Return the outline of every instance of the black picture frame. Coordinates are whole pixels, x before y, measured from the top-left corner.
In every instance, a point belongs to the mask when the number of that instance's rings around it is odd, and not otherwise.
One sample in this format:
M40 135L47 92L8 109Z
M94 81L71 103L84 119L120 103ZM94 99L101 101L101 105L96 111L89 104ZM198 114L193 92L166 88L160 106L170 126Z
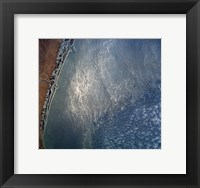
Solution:
M89 0L10 0L0 0L0 72L0 135L0 183L1 187L88 187L143 187L147 187L196 188L200 187L200 141L199 112L200 102L199 98L200 92L200 67L199 63L200 57L200 4L199 0L124 0L97 0L95 1ZM138 174L132 175L101 175L93 174L83 175L79 174L75 175L48 175L14 174L14 14L68 14L74 14L163 14L186 14L186 105L186 127L187 137L186 146L187 150L186 155L186 174L172 174L142 175Z

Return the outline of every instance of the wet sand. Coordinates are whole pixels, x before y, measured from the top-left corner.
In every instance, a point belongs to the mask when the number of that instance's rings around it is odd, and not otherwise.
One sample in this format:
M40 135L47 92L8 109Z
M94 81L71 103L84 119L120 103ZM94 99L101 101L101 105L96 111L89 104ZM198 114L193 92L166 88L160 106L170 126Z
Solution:
M40 39L39 42L39 149L43 149L44 147L44 131L42 127L40 127L40 125L41 115L42 111L46 96L49 86L49 81L52 74L54 70L56 64L56 60L58 52L60 45L60 41L57 39Z

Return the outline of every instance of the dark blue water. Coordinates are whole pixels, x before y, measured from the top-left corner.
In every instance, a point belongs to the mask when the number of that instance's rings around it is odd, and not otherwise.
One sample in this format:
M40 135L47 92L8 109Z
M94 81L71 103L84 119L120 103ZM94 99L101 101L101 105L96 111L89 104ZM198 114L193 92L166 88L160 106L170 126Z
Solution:
M65 63L58 83L59 87L54 98L49 115L45 136L45 148L72 148L123 149L157 149L161 148L161 40L156 39L148 40L124 40L104 39L92 40L83 39L81 40L75 40L75 51L70 53Z
M161 127L160 125L161 121L161 117L160 111L161 113L160 104L160 91L159 87L153 88L147 90L144 95L140 98L134 103L130 103L124 106L122 110L116 108L114 111L114 115L111 119L108 114L103 114L97 122L99 129L95 133L93 137L93 148L122 148L126 149L130 148L141 149L150 149L161 148ZM159 81L157 85L160 85Z

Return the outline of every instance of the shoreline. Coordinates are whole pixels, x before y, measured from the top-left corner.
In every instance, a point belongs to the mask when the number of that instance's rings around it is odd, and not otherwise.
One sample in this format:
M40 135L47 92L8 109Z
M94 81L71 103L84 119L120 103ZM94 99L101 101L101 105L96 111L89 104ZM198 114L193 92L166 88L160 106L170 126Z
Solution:
M41 117L42 115L42 111L46 96L49 86L49 81L54 70L56 64L56 60L60 45L60 40L54 39L39 39L39 123L39 149L43 149L44 147L43 138L43 134L42 130L40 126Z
M57 83L59 79L65 60L70 52L74 50L74 40L72 39L62 39L64 40L59 40L60 44L58 48L58 50L57 54L55 54L54 53L54 62L52 67L54 67L50 73L48 79L40 79L40 83L42 82L46 82L46 85L48 85L45 98L40 104L42 107L42 109L40 105L40 114L39 131L39 149L43 149L45 148L44 143L44 136L46 128L48 117L51 105L55 94L57 89L58 89L58 85ZM50 45L49 49L52 48ZM48 58L47 54L46 57ZM56 55L56 58L55 59L55 55Z

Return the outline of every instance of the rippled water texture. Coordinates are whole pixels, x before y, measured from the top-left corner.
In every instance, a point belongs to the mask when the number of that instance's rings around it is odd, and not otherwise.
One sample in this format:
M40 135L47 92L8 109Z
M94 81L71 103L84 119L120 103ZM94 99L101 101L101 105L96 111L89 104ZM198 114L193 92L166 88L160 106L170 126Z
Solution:
M157 39L146 40L136 39L138 40L128 39L124 40L118 39L93 39L89 40L85 39L76 39L74 44L75 46L75 51L71 52L65 62L58 84L59 88L56 93L52 103L45 134L45 148L71 148L124 149L157 149L161 148L161 40Z

